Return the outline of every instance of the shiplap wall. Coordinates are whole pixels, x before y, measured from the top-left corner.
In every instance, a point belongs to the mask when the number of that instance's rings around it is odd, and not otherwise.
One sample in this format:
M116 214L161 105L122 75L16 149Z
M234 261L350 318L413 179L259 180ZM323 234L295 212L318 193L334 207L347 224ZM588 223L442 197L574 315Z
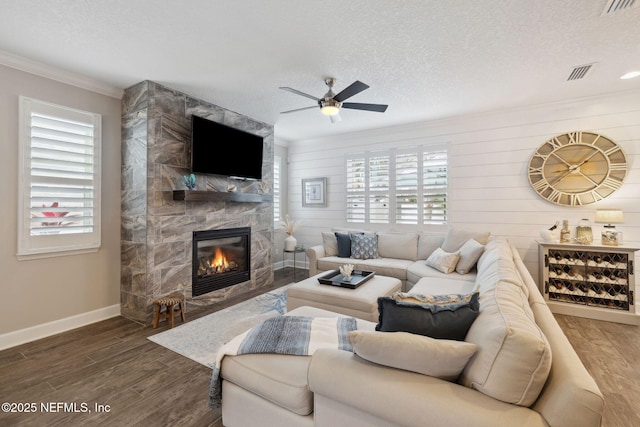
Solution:
M294 235L305 247L321 243L321 232L336 227L345 227L345 154L353 152L436 143L448 143L450 148L449 227L470 230L487 230L494 234L507 237L518 249L534 279L538 279L538 252L536 240L541 230L567 218L573 231L581 218L591 219L595 238L599 238L602 224L593 223L596 208L619 208L624 211L625 223L616 227L624 233L624 245L640 246L640 91L630 91L551 104L499 111L347 134L337 137L289 143L288 186L290 215L303 223ZM577 130L601 133L619 144L626 153L629 169L624 186L610 197L595 204L579 207L561 207L543 200L530 187L527 176L528 163L536 148L553 136ZM328 177L328 206L324 208L302 207L301 178ZM438 230L432 226L377 225L360 227L377 230L406 230L427 231ZM636 263L640 257L637 252Z

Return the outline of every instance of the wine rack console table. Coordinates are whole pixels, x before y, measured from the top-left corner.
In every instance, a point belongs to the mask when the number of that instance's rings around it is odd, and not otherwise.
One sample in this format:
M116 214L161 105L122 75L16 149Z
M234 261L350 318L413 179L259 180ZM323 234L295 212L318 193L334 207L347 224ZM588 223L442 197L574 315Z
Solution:
M639 323L634 298L635 294L634 253L639 249L625 246L607 246L595 244L586 245L539 242L540 286L541 290L552 312L556 313L636 325Z

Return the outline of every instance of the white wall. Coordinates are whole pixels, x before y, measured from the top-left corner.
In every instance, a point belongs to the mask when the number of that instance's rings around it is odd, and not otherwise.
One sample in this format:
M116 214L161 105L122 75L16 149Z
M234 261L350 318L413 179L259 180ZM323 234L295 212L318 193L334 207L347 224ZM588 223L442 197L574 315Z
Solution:
M624 211L625 223L616 227L624 232L624 245L640 245L640 93L635 91L504 111L499 111L350 134L337 137L291 143L289 149L289 214L305 223L296 234L298 241L308 246L321 243L320 232L335 226L346 226L344 181L345 153L444 142L450 144L450 227L473 230L488 230L495 234L508 237L518 248L534 278L538 278L537 245L540 230L548 227L558 220L568 219L573 231L581 218L591 219L595 237L599 237L601 225L593 223L596 208L619 208ZM623 187L608 198L598 203L581 207L561 207L545 201L531 189L527 176L527 168L531 156L538 147L552 136L576 130L591 131L603 134L619 144L625 151L630 169ZM303 208L301 204L301 178L328 177L328 208ZM382 229L427 230L427 226L401 227L388 225ZM369 229L381 229L370 225Z
M2 203L2 219L0 225L0 293L2 297L2 319L0 323L0 349L86 323L119 314L120 286L120 121L120 101L117 97L105 95L0 65L0 169L2 173L0 196ZM17 228L18 100L19 95L102 114L102 246L97 253L22 261L16 259Z

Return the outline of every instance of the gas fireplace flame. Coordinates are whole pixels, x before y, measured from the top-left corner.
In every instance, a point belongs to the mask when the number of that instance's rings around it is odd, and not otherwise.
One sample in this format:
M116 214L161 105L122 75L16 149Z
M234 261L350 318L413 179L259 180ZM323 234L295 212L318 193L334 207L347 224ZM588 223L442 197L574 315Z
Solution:
M214 257L210 263L211 268L215 269L217 271L227 271L229 268L229 263L226 257L220 248L216 248Z
M198 275L202 277L237 270L239 265L233 260L228 260L223 251L219 248L216 248L211 258L201 259L198 271Z

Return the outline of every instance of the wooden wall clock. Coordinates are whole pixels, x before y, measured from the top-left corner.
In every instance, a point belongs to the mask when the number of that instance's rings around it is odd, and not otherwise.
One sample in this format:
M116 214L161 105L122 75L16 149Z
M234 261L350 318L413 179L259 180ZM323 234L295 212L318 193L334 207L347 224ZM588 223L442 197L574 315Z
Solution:
M627 163L625 155L620 146L603 135L587 132L573 132L556 136L543 143L536 151L530 159L528 170L529 181L533 189L542 197L548 201L562 206L578 206L594 203L609 196L621 187L627 173Z

